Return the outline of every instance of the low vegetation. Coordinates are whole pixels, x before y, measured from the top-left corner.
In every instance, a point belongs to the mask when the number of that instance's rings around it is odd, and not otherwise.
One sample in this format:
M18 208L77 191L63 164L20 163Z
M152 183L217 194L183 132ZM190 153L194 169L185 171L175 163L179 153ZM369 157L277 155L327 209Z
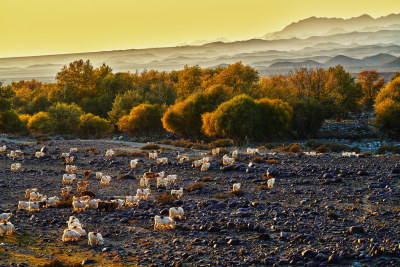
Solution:
M326 69L296 68L287 75L275 75L261 78L255 69L239 62L223 67L212 69L203 69L198 66L185 67L181 70L168 73L151 70L140 73L114 73L110 67L104 64L95 69L89 61L77 60L63 67L57 74L55 83L42 83L34 80L14 82L5 86L0 85L0 133L25 133L78 136L86 138L104 138L113 132L118 131L131 135L145 135L171 132L191 142L184 145L174 144L187 148L207 149L203 143L193 140L206 140L210 142L209 148L233 146L234 142L271 140L284 137L306 138L316 136L325 119L335 117L340 121L349 112L370 111L375 104L376 119L375 126L382 134L394 137L399 137L400 100L398 96L400 78L395 79L385 86L383 77L379 77L376 71L371 70L360 72L358 81L340 65ZM169 145L176 141L168 141Z

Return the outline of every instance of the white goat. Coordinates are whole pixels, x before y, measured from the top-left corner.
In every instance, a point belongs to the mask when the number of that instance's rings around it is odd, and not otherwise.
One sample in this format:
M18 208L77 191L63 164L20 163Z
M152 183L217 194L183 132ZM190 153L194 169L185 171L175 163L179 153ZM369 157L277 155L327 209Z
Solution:
M4 223L0 223L0 236L5 235L10 235L14 233L15 232L15 228L12 223L8 222L2 222Z
M184 217L184 211L182 207L171 207L169 210L169 217L172 219L176 218L174 217L179 217L181 219L185 218Z
M140 197L138 196L126 196L126 206L130 206L129 207L131 206L138 205L139 201L140 201Z
M111 176L102 176L101 178L100 185L109 185L111 180Z
M30 188L32 189L27 189L25 192L25 198L29 199L30 198L30 194L34 192L39 192L38 188Z
M12 164L11 165L11 171L19 171L17 170L21 168L21 164L19 163L14 163Z
M81 236L77 231L69 229L65 229L63 233L62 240L64 242L78 241L79 240Z
M174 184L175 184L176 178L177 180L177 175L176 174L174 175L168 175L167 178L169 181L169 183Z
M98 207L98 203L102 200L98 199L90 199L89 202L89 207L93 209L97 209Z
M140 186L144 187L148 187L149 183L149 179L148 178L144 178L144 177L140 179Z
M66 172L71 173L75 172L77 170L77 166L75 165L66 165Z
M75 179L76 179L76 175L74 174L64 174L63 177L62 183L65 184L72 184Z
M213 156L218 156L220 154L221 148L213 148L215 149L211 149L213 150L211 151Z
M154 220L155 220L154 230L158 230L171 229L175 228L175 224L173 220L174 219L172 219L168 217L159 216L155 216Z
M36 158L40 158L45 156L45 153L40 151L38 152L36 152L35 155Z
M115 155L115 151L112 149L108 149L105 154L106 157L111 157Z
M196 168L201 166L203 163L203 161L201 160L196 160L192 162L192 166Z
M93 246L103 245L104 243L104 241L102 235L99 233L93 232L89 232L88 237L88 245Z
M239 150L238 152L238 150L234 150L232 153L232 156L233 158L238 157Z
M159 164L168 164L168 158L166 157L162 157L164 158L157 158L156 163Z
M65 196L69 194L71 192L72 188L71 186L66 186L68 187L63 187L61 190L61 196Z
M137 168L136 167L138 163L138 159L133 159L130 161L130 165L131 169Z
M207 171L210 167L210 163L203 163L201 167L201 171Z
M60 199L56 196L48 198L47 197L43 200L46 202L46 207L54 206L58 204L60 201Z
M167 178L157 178L157 188L159 188L161 186L167 187L169 183L169 179Z
M5 222L6 222L11 218L12 214L13 213L4 213L0 214L0 223Z
M101 179L103 175L103 173L101 172L96 172L96 179Z
M272 179L268 179L267 184L268 184L268 188L273 188L275 183L275 178L270 178Z
M72 227L68 229L73 230L77 232L82 238L82 236L86 236L87 234L86 232L82 227L78 226L72 226Z
M83 201L77 200L73 200L72 204L73 206L73 211L75 211L79 212L84 210L89 207L89 201Z
M182 198L183 194L183 188L178 189L180 190L171 190L171 195L176 195L179 197L177 198Z
M137 193L136 196L138 196L140 198L147 199L150 193L150 189L137 189Z
M224 155L223 160L223 165L230 165L234 163L235 161L235 159L233 158L228 157L230 156Z
M233 184L233 191L236 192L234 191L239 191L241 187L241 183L237 183Z
M70 152L75 153L76 153L80 150L77 148L70 148Z
M158 155L155 151L155 153L149 153L148 157L149 155L149 159L155 159L159 156Z
M120 209L124 206L125 202L125 200L123 199L113 199L115 200L111 200L111 202L119 204L118 205L118 207L116 208Z
M0 147L0 152L5 152L7 149L6 145L2 145L4 146Z

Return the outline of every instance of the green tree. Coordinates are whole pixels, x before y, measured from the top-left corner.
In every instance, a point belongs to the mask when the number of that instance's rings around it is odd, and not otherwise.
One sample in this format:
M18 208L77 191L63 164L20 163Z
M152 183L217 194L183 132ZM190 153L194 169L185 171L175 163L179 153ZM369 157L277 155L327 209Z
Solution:
M383 86L384 84L384 76L379 79L378 78L378 74L376 70L364 70L366 71L359 72L358 75L358 83L360 84L363 91L363 103L367 110L372 110L375 98L378 93Z
M88 113L89 114L84 114L80 116L80 122L78 130L78 132L81 136L85 138L92 137L101 138L106 136L110 133L112 132L113 128L112 124L107 120L98 116Z
M113 103L111 111L108 112L108 115L112 123L117 123L122 116L129 114L132 108L142 103L143 103L143 97L139 95L136 91L132 90L130 90L120 95L117 95Z
M42 111L33 115L29 120L27 126L29 131L34 133L47 134L51 132L52 128L50 117L47 112L42 112Z
M118 125L119 130L131 134L138 133L140 134L145 133L147 134L151 132L158 132L162 130L162 124L161 120L162 114L162 110L159 105L155 104L151 105L152 104L140 104L132 109L129 114L124 116L119 120Z
M78 128L80 124L80 117L83 113L81 108L75 104L58 103L51 106L48 110L48 115L49 115L52 128L52 132L56 134L71 134L75 133Z
M245 139L246 137L250 138L254 138L260 135L260 126L262 118L261 114L260 107L253 99L245 95L241 95L221 104L216 110L211 113L207 113L203 115L203 131L208 135L222 137L232 138L238 141Z

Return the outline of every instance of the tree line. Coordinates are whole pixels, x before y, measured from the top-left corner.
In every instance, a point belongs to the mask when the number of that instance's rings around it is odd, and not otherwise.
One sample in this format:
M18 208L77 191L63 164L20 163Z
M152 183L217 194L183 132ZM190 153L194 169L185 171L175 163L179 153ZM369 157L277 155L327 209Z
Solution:
M153 70L146 70L140 73L119 72L115 74L106 63L95 69L90 61L77 60L65 66L58 72L54 83L44 83L33 80L14 82L5 86L0 86L0 132L51 134L74 134L84 137L103 137L114 131L120 131L130 134L147 135L151 133L160 133L166 130L186 138L200 138L205 137L216 138L225 137L241 140L245 139L262 140L290 135L302 138L315 135L326 118L344 118L349 112L376 111L375 126L384 133L396 136L399 122L393 116L400 112L400 94L398 72L389 84L374 70L367 70L359 73L357 80L340 65L327 69L295 68L286 75L275 75L263 77L252 67L238 62L227 66L210 69L193 66L186 66L179 71L164 72Z

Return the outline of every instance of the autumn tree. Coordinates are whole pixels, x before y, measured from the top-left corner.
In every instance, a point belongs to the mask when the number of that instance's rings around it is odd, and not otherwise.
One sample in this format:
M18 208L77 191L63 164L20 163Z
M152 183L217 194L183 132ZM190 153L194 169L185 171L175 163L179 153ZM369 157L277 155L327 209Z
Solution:
M378 74L376 70L364 70L366 71L359 72L358 75L358 83L360 84L363 91L363 103L366 109L371 111L374 103L374 100L376 96L384 84L384 76L379 79L378 78Z
M345 115L349 112L356 112L360 110L360 103L362 96L362 90L360 85L356 83L354 77L344 69L340 64L335 67L328 68L328 80L326 84L326 90L330 93L334 103L336 105L338 114L338 119Z
M178 71L177 76L177 80L175 84L175 87L177 91L177 95L178 99L182 100L186 98L190 95L201 91L202 79L202 69L197 65L190 67L186 65L185 65L183 70Z
M141 134L143 133L148 134L151 132L159 132L162 128L162 124L161 120L162 114L162 110L160 106L156 104L150 105L152 104L140 104L132 109L128 115L121 117L117 124L118 125L118 129L126 133L132 134L137 133Z

